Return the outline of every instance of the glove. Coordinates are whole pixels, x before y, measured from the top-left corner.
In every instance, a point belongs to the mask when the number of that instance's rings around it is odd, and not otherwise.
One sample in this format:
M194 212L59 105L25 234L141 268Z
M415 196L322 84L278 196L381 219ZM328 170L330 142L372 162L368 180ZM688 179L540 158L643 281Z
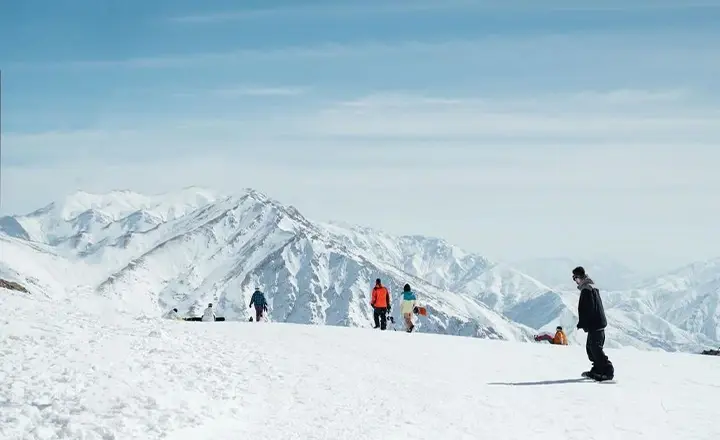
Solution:
M388 305L387 308L387 313L390 313L391 311L391 306Z
M264 305L263 308L264 311L267 311L268 309L267 305Z

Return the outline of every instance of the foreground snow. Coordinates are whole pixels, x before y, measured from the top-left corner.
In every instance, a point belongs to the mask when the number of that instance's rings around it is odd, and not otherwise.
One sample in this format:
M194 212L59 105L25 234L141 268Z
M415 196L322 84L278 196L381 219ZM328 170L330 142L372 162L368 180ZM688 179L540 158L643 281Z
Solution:
M115 313L111 305L96 297L51 302L1 290L0 306L5 312L0 319L0 439L245 439L570 439L720 439L720 408L717 404L720 359L708 356L646 352L629 349L608 351L616 366L618 384L601 384L577 381L580 372L587 368L583 347L559 347L446 336L322 326L231 322L219 323L179 322Z

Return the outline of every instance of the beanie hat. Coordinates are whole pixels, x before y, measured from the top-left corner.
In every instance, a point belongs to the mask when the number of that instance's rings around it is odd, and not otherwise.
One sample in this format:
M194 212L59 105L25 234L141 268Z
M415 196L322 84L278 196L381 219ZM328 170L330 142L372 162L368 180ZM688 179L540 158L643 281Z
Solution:
M586 277L586 273L584 268L581 266L579 266L572 270L573 278L581 278L581 279Z
M411 289L409 284L405 284L403 290L406 292L410 291Z

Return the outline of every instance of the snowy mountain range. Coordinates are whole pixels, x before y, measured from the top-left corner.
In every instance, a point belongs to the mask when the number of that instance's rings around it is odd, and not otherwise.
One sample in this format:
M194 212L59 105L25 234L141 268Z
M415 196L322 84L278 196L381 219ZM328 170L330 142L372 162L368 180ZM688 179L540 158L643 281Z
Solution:
M572 342L584 343L584 334L575 333L577 292L567 275L577 263L554 259L544 266L541 261L512 264L493 261L436 238L417 236L394 236L381 231L342 223L326 223L309 220L291 206L286 206L252 189L228 195L194 187L174 193L150 196L123 190L99 195L80 192L28 214L0 218L0 278L21 283L34 293L58 299L83 293L107 297L120 312L157 316L176 306L182 315L198 316L208 302L214 303L220 315L232 320L246 320L250 317L249 300L255 286L263 288L270 302L270 320L294 323L370 327L372 316L368 302L374 278L381 278L395 296L407 281L430 312L418 325L419 331L530 342L532 335L564 325ZM677 271L633 286L629 271L616 271L609 291L603 287L603 270L589 262L585 264L603 292L610 323L607 346L690 351L720 345L720 259L688 266Z

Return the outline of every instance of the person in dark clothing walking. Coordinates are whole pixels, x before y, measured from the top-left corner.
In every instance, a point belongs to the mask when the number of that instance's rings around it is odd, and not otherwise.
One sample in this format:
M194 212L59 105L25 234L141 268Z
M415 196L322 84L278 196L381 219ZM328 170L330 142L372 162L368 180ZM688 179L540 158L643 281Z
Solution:
M387 326L387 315L391 310L391 305L389 292L387 288L382 285L381 279L378 278L371 294L371 305L373 308L374 328L379 328L382 330L386 330Z
M267 310L267 302L263 292L261 292L259 287L256 288L251 298L249 306L251 308L255 305L256 316L254 321L259 322L263 316L263 312Z
M586 273L582 266L578 266L572 272L574 280L580 293L578 308L578 314L579 318L577 328L583 330L587 333L586 350L588 357L592 364L591 370L583 373L581 375L600 381L614 379L614 367L603 349L605 341L605 330L607 322L601 297L593 281Z

